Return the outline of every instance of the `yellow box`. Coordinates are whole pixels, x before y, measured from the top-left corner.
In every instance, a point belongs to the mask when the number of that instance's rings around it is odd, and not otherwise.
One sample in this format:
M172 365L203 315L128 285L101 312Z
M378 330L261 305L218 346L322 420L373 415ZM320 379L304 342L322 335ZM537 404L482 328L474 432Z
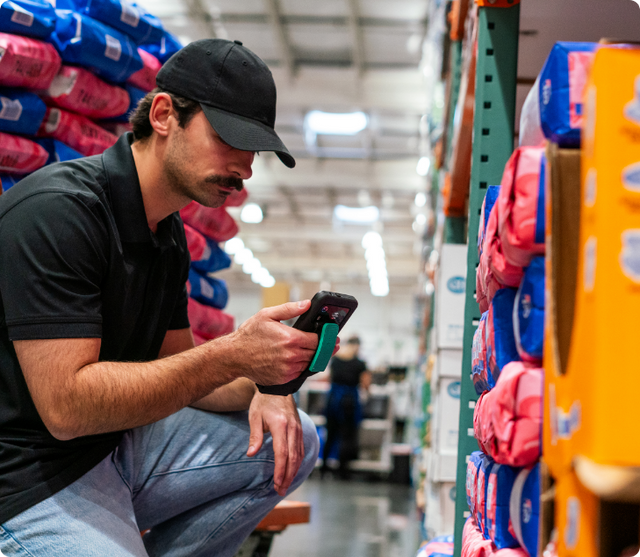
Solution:
M598 544L599 516L599 499L580 484L575 474L571 472L557 479L555 486L555 522L558 534L558 557L600 557Z

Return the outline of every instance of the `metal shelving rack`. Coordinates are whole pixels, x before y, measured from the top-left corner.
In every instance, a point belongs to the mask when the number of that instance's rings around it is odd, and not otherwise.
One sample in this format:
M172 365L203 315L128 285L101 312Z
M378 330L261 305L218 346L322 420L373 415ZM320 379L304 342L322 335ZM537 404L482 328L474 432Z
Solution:
M467 269L464 338L463 343L462 378L458 451L455 535L455 545L454 556L461 556L462 531L468 512L465 490L467 456L479 447L473 435L473 411L477 397L470 377L472 340L481 315L475 297L475 271L478 264L477 241L480 209L488 186L500 183L504 167L514 148L515 106L520 6L516 4L511 7L479 7L478 51L474 121L474 136L469 204Z

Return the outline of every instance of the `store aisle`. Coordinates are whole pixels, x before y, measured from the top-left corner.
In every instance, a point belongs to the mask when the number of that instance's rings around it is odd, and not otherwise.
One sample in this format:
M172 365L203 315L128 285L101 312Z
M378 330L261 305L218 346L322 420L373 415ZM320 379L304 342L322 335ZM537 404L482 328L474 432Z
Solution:
M420 540L419 523L415 507L413 490L410 486L377 482L366 482L361 480L345 481L330 478L320 479L316 472L289 499L307 501L311 503L311 523L291 526L275 538L269 557L412 557L416 554Z

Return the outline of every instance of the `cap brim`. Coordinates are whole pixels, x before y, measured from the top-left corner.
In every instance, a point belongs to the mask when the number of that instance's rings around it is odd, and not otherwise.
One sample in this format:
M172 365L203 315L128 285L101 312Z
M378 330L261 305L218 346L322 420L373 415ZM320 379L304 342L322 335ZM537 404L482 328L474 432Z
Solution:
M201 107L208 120L216 132L226 143L235 148L246 151L270 151L275 152L281 161L289 168L295 167L295 160L289 152L274 130L266 125L251 119L201 103Z

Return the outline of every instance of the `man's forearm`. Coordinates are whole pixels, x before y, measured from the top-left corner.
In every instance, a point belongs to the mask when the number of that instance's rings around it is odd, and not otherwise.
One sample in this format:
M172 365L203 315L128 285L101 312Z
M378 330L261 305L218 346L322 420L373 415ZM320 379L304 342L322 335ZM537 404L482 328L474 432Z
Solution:
M203 398L191 404L192 407L213 412L230 412L248 410L254 395L257 391L255 383L247 378L240 378L228 384L218 388Z

